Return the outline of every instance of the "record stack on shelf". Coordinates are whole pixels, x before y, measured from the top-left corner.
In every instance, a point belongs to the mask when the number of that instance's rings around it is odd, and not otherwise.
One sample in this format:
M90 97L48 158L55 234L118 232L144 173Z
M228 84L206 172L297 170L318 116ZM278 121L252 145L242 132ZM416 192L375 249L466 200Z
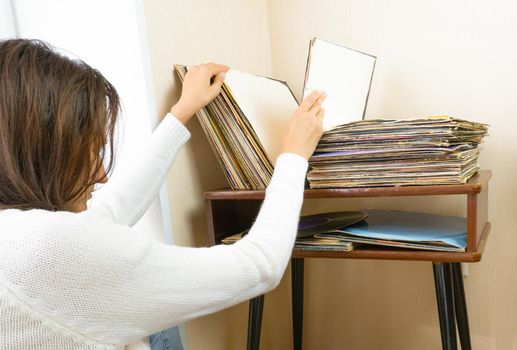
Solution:
M361 222L365 220L367 216L366 212L362 211L343 211L341 212L335 212L315 214L301 217L298 226L297 237L295 243L295 249L302 250L348 251L353 250L353 244L347 237L343 238L340 234L328 235L325 237L317 237L318 234L323 234L328 232L342 229ZM222 243L227 244L232 244L243 238L249 232L249 228L244 231L222 239Z
M435 251L462 252L466 250L467 240L467 218L414 212L366 209L361 211L367 215L367 219L349 226L315 234L315 239L330 239L344 242L348 241L354 244L363 244Z
M211 147L214 151L228 181L232 189L242 190L265 189L269 183L273 173L273 164L282 149L282 137L287 127L290 116L298 105L294 96L285 82L270 78L230 70L226 74L225 82L219 95L204 108L197 113L198 119ZM184 66L176 65L175 69L180 79L184 79L188 69Z
M466 229L467 223L465 218L413 212L365 209L358 211L350 211L323 213L300 217L297 235L294 247L297 250L322 251L339 251L344 252L354 250L355 246L362 244L436 251L460 252L465 251L467 238ZM225 244L232 244L243 238L250 231L248 230L226 237L221 241Z
M317 237L320 234L335 230L342 229L358 223L362 222L367 218L367 214L363 211L342 211L340 212L334 212L315 214L301 217L299 222L297 236L295 243L295 249L302 250L308 250L317 251L321 250L328 251L349 251L353 250L353 244L350 240L339 235L328 235L325 237Z
M217 158L232 188L237 189L250 189L266 187L272 175L273 165L267 156L255 133L232 96L231 92L225 83L220 94L210 104L198 112L197 116L211 146L218 156ZM186 66L176 65L175 69L181 79L187 74Z
M325 132L309 162L311 168L308 174L308 178L311 188L336 188L390 186L463 184L479 170L477 162L479 151L479 145L487 132L487 125L449 117L432 117L423 119L391 120L365 120L342 125Z
M299 250L322 251L320 250L329 251L349 251L353 250L353 244L348 238L344 238L334 233L332 236L324 237L317 237L313 236L303 237L297 237L294 248ZM245 236L250 231L248 229L244 231L221 239L223 244L232 244L237 242ZM325 232L321 232L323 235Z
M298 106L298 102L286 82L273 78L231 70L226 73L221 93L205 107L197 113L197 117L212 149L232 189L241 190L264 190L271 180L276 159L283 150L283 139L288 129L290 117ZM317 38L313 38L310 43L303 94L304 96L314 90L324 90L327 94L326 103L334 108L326 108L326 116L323 122L326 129L355 120L363 116L372 79L376 57ZM189 68L181 65L175 65L175 70L182 82Z

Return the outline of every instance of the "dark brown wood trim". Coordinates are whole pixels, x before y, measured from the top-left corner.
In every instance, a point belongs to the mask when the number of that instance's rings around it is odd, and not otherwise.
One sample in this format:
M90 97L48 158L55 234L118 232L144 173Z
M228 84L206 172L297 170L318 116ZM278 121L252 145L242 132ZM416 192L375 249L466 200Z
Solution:
M478 201L477 194L468 194L467 197L467 252L473 252L477 250L477 241L478 243L477 232L478 229L477 224L478 220L477 219L477 215Z
M212 202L211 200L205 199L205 209L206 217L208 228L208 242L209 246L211 246L215 245L215 239L214 220Z
M324 189L307 189L304 193L304 198L328 198L379 197L402 196L448 195L461 194L476 194L481 192L484 186L486 186L491 175L491 171L483 170L469 180L466 184L456 185L413 186L391 187L354 188ZM226 189L224 190L204 192L205 199L216 200L220 200L231 199L235 200L258 199L263 199L266 191L262 190L245 191L239 190L230 190Z

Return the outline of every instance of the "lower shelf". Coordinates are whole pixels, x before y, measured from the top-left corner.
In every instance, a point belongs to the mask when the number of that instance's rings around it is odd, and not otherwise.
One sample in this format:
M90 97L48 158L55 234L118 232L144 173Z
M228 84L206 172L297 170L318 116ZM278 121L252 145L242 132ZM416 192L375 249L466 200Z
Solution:
M467 247L466 252L442 252L370 246L358 246L354 251L346 252L293 250L292 257L297 258L320 258L402 260L444 262L477 262L481 260L490 229L488 221L488 182L491 175L490 171L480 171L477 175L470 179L467 184L459 185L422 186L336 189L312 190L305 190L304 195L305 200L332 198L348 199L353 198L367 198L413 196L458 195L463 195L466 200L467 236ZM224 190L218 191L205 192L204 196L208 227L208 241L210 245L220 244L222 239L236 233L241 232L252 226L265 196L265 191L245 191Z

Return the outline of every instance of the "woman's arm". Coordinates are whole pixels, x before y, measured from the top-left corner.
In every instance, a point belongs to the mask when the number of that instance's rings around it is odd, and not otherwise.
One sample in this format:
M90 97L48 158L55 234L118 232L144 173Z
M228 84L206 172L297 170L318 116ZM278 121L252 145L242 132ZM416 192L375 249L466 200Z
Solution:
M191 135L184 126L193 115L219 94L224 80L225 72L230 68L226 66L211 63L202 65L191 67L184 79L181 97L155 131L147 145L130 159L126 157L123 163L119 164L113 175L105 185L98 190L88 204L88 209L108 216L118 223L131 226L135 224L148 208L163 184L178 151Z
M186 248L162 244L94 212L84 212L79 214L52 213L57 229L39 234L40 245L46 249L37 251L45 256L34 256L34 276L26 276L28 293L36 299L43 315L52 310L54 320L94 342L121 345L188 320L226 308L272 289L279 283L290 257L297 228L297 223L302 202L307 161L298 155L284 154L279 157L275 171L260 212L248 235L235 245L206 248ZM35 218L34 225L41 227Z
M108 182L95 192L93 197L88 203L88 210L107 215L117 223L130 226L134 225L147 209L165 181L168 173L179 150L190 137L190 132L169 112L153 133L147 144L137 153L120 164Z

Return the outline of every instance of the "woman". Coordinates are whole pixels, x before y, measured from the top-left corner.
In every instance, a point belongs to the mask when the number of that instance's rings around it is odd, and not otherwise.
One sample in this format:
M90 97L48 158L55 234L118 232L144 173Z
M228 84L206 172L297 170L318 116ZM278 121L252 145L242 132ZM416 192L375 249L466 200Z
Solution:
M113 160L113 132L119 108L118 96L113 86L97 71L80 61L73 61L58 54L43 42L23 40L0 41L0 247L0 349L112 349L149 347L147 336L191 319L223 309L273 289L279 283L291 254L301 205L307 162L321 136L324 94L315 92L305 99L293 114L266 198L255 223L246 238L233 245L208 248L189 248L164 245L139 234L131 227L144 213L162 185L177 152L190 136L184 124L219 93L228 67L214 63L193 67L186 76L181 97L157 128L145 150L128 164L121 164L90 201L94 185L107 179L103 164L106 142L110 151L108 174Z

